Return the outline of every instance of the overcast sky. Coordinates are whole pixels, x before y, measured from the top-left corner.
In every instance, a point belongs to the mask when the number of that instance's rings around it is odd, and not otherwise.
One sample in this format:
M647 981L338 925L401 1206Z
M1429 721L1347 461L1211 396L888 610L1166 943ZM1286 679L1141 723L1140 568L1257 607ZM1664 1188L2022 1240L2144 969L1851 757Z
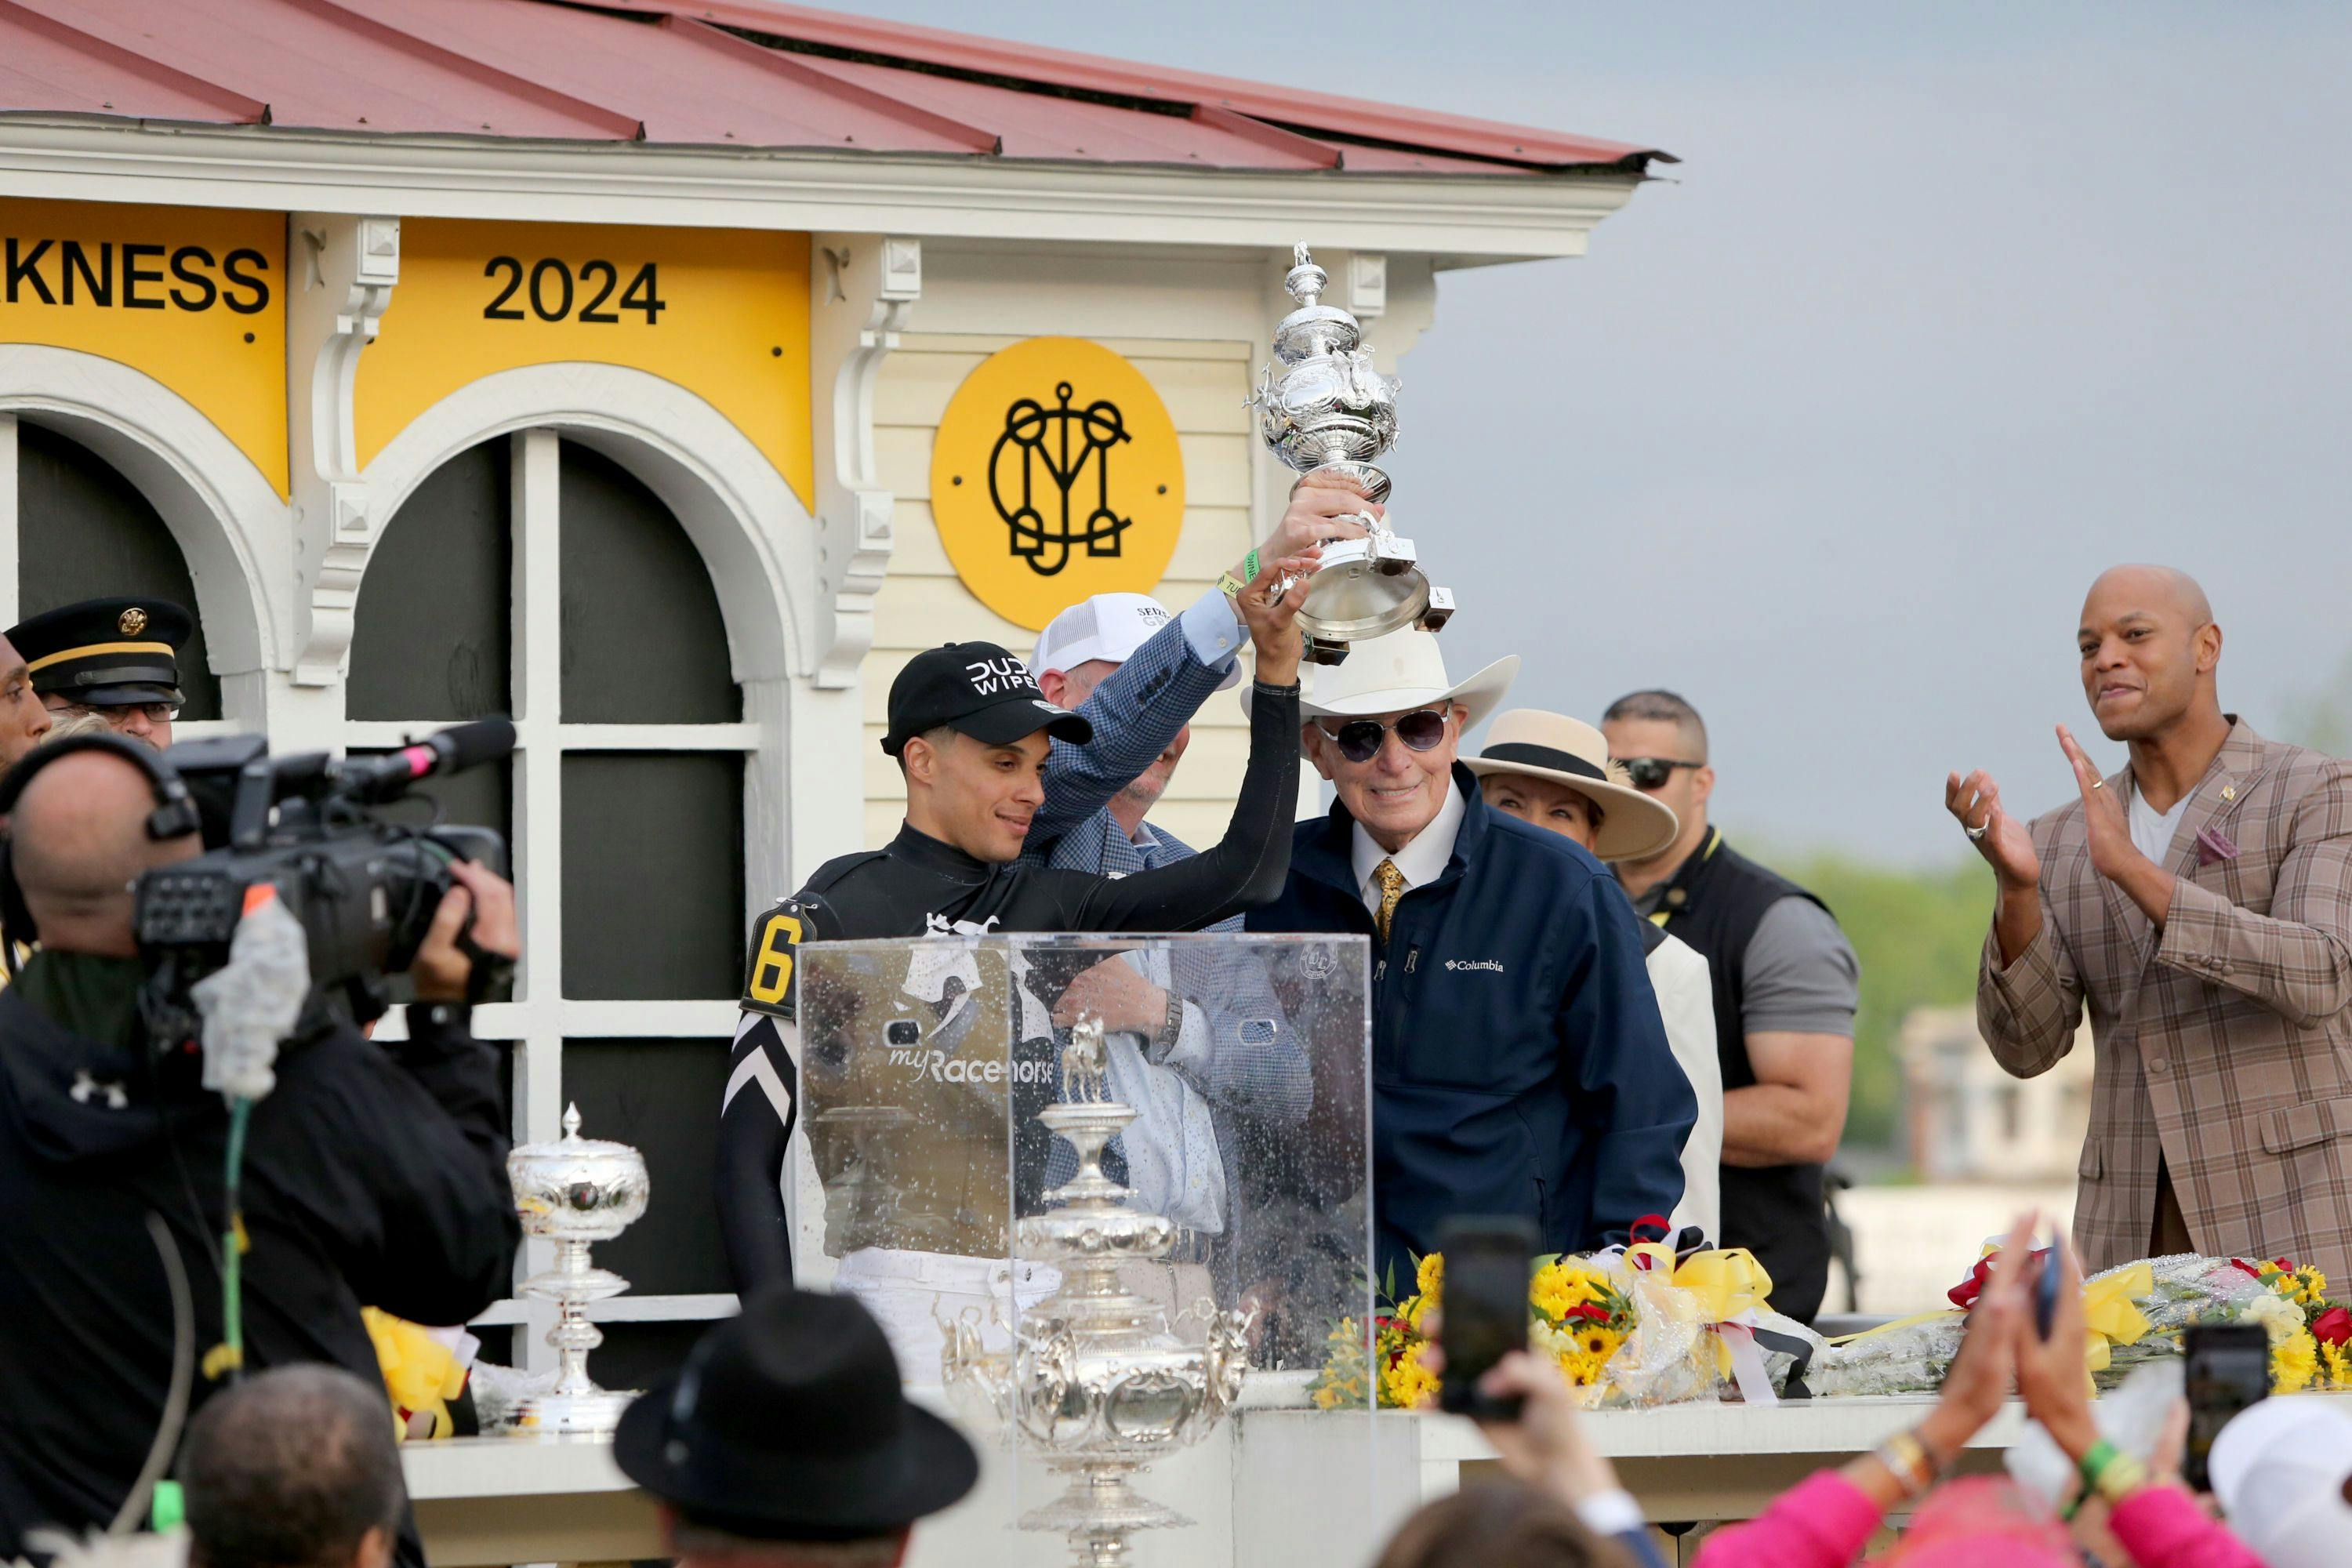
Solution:
M1658 145L1684 158L1596 231L1587 258L1446 274L1435 325L1404 361L1396 516L1464 605L1444 640L1457 675L1504 651L1528 658L1512 700L1589 716L1633 686L1670 685L1698 705L1713 730L1719 819L1752 837L1929 862L1958 847L1939 797L1948 768L1992 766L2013 805L2042 810L2072 789L2051 725L2089 729L2071 642L2084 588L2103 564L2155 558L2199 574L2224 626L2223 700L2268 732L2352 674L2352 438L2346 430L2352 355L2352 7L2317 5L1392 4L1301 6L1192 0L1181 9L1042 0L976 12L963 0L864 0L871 14Z

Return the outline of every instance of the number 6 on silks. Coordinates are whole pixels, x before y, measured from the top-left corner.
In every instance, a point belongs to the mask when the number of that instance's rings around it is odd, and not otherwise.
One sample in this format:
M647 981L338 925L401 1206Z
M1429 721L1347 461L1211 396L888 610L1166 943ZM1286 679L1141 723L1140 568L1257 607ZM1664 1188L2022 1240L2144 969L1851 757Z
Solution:
M797 915L781 909L770 912L761 922L750 961L750 973L746 989L746 1004L789 1016L787 1003L797 948L804 929Z

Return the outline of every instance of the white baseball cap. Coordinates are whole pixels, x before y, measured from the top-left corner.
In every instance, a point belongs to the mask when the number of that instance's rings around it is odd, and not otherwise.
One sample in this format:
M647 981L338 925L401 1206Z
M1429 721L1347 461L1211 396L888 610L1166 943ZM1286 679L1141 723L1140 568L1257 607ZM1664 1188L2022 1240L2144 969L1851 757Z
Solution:
M1034 675L1052 668L1066 671L1095 659L1121 665L1173 618L1165 607L1148 595L1116 592L1097 595L1066 607L1050 621L1039 637L1029 668ZM1238 684L1242 674L1236 661L1216 689L1227 689Z
M2346 1494L2352 1479L2352 1416L2305 1395L2262 1399L2231 1420L2214 1440L2208 1462L2210 1478L2232 1530L2271 1568L2342 1568L2352 1535L2352 1499Z

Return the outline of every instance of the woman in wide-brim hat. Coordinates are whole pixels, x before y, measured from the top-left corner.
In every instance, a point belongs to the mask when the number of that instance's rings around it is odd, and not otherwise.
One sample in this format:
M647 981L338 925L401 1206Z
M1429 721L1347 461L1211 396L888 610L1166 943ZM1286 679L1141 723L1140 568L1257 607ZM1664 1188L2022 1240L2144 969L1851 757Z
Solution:
M1570 838L1604 862L1645 858L1667 848L1680 829L1673 809L1634 787L1622 766L1610 760L1601 731L1567 716L1522 708L1496 717L1480 756L1463 760L1478 779L1487 806ZM1670 1217L1674 1226L1695 1226L1719 1241L1723 1088L1709 964L1696 951L1653 923L1642 922L1647 969L1670 1047L1697 1101L1696 1121L1683 1149L1684 1196Z
M1542 804L1550 804L1560 792L1570 792L1584 802L1595 827L1588 848L1602 861L1644 858L1668 848L1680 828L1673 809L1634 787L1622 767L1611 762L1601 731L1570 717L1519 708L1496 716L1480 756L1465 759L1465 764L1482 779L1523 779L1544 785ZM1500 805L1488 789L1489 803Z

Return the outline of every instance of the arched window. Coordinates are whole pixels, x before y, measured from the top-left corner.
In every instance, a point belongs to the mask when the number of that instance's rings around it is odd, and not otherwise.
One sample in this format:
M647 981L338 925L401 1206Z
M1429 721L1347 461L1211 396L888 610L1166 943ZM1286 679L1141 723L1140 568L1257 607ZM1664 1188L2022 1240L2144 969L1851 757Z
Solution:
M520 744L511 766L458 777L436 792L446 816L505 828L514 849L526 947L515 1004L482 1009L476 1031L507 1051L517 1140L554 1139L565 1103L579 1103L587 1134L632 1142L646 1154L654 1196L647 1216L596 1257L632 1282L632 1292L600 1310L609 1338L593 1365L605 1386L636 1386L676 1362L705 1321L725 1311L730 1288L715 1218L711 1135L725 1077L742 958L744 755L758 744L733 678L719 606L703 560L666 505L610 454L540 428L471 447L430 474L387 522L358 595L346 708L345 741L353 750L383 749L438 725L503 710L514 714ZM552 1364L535 1328L517 1334L517 1364ZM507 1302L486 1323L523 1323L523 1305ZM485 1328L494 1358L508 1350Z

